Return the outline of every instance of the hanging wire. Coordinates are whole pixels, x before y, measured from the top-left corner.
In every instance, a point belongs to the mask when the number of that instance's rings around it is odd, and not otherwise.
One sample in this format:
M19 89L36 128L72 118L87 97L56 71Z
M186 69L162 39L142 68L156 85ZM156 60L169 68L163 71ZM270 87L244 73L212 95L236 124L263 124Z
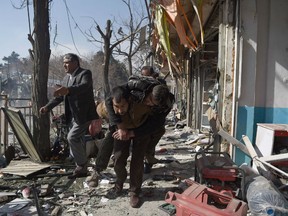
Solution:
M29 31L30 36L31 34L31 26L30 17L29 4L29 0L26 0L27 13L28 19Z
M65 4L67 17L68 21L68 25L69 27L70 33L72 40L74 46L78 54L80 55L80 53L77 47L75 42L74 37L71 26L70 18L69 14L69 10L66 0L63 0L64 4Z

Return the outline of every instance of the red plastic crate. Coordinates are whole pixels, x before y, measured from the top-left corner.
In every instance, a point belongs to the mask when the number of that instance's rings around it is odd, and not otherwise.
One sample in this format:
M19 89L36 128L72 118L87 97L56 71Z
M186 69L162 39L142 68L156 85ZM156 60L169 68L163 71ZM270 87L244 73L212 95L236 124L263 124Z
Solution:
M239 171L238 173L238 168L235 164L226 153L220 152L222 153L214 153L216 152L211 153L201 152L196 154L195 159L195 172L199 172L198 173L202 179L217 179L221 181L236 181Z
M192 185L188 188L181 194L170 192L167 193L165 199L166 202L172 204L176 207L176 216L238 216L246 216L248 207L245 202L220 193L196 182L192 181ZM226 204L223 204L223 200Z

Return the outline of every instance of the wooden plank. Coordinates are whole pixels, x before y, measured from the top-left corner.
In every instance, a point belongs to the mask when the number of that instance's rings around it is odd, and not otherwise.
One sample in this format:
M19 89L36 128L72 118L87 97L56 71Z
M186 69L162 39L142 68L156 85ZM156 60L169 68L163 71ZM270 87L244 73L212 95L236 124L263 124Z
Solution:
M257 167L257 168L260 173L259 169L260 170L264 172L259 174L261 174L265 177L269 176L270 178L271 174L270 171L268 169L267 170L265 166L267 166L271 168L284 176L288 177L288 174L285 172L270 164L260 159L257 154L251 142L247 136L243 136L243 140L245 143L250 154L254 162Z
M261 157L259 158L262 160L268 162L274 162L283 161L287 161L288 159L288 153L284 153L282 154L272 155Z
M247 137L249 136L243 136L243 138L242 138L244 142L246 145L247 151L248 149L249 154L253 160L256 156L257 158L258 156L249 138Z
M43 162L43 159L35 145L33 141L32 135L29 128L28 127L20 110L9 107L10 108L1 107L17 139L22 148L30 157L33 161L39 162Z
M257 157L254 159L269 167L276 171L284 176L286 176L286 179L288 177L288 173L285 172L269 163L266 162Z
M0 192L0 197L3 196L17 196L15 192Z
M50 167L52 165L48 164L44 164L36 163L31 161L25 160L14 161L12 160L9 165L5 168L1 169L3 173L17 175L26 177L34 173L39 171Z
M217 133L221 136L228 141L233 145L240 149L242 151L249 156L250 156L249 152L248 152L247 148L244 144L239 141L223 130L222 129Z

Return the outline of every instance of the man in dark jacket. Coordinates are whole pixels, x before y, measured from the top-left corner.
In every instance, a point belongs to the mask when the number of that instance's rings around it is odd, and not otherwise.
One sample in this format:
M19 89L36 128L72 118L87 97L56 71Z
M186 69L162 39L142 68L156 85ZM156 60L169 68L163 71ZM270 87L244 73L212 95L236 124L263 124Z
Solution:
M159 123L158 127L153 127L153 129L151 133L150 139L147 146L145 155L144 172L145 173L150 173L153 165L159 162L159 160L155 158L155 150L156 146L161 138L165 133L165 124L166 116L168 115L172 108L172 106L170 106L167 110L163 110L158 113L156 112L155 116L153 117L158 117L154 120L150 120L155 122ZM164 79L160 78L158 73L155 72L152 66L143 66L141 69L141 75L143 76L152 77L161 83L166 85L166 81ZM171 101L174 101L174 97L172 94L169 96ZM149 122L150 124L154 124L153 122Z
M87 175L87 160L85 148L84 137L92 120L99 119L95 121L98 126L96 131L100 132L102 120L97 116L93 91L93 85L92 74L90 70L87 70L80 67L79 59L77 55L69 53L64 56L63 61L64 69L67 75L63 78L62 86L58 86L54 93L54 98L49 101L46 105L40 108L40 113L47 113L60 103L64 101L66 122L69 124L70 128L67 138L70 148L70 152L76 163L76 167L72 175L67 178L75 178L85 176Z
M114 143L114 155L115 159L114 168L117 178L114 189L116 194L118 194L122 191L124 180L125 182L127 175L126 166L130 147L131 140L133 144L132 149L132 158L130 164L130 205L133 207L139 207L140 202L139 195L141 189L143 174L143 162L147 144L151 141L153 129L164 124L162 120L160 123L158 117L162 115L161 113L169 110L173 103L171 99L171 94L167 86L162 84L153 78L147 77L141 77L131 76L125 88L130 92L130 100L133 101L134 107L131 109L133 114L129 118L136 120L142 119L138 113L144 106L148 106L152 111L157 113L157 115L151 114L145 116L145 120L138 124L131 125L127 125L127 121L115 111L115 104L118 106L111 98L106 101L107 110L109 114L109 120L111 125L115 125L118 129L111 135L115 138ZM135 117L137 113L138 117Z
M164 112L172 108L174 101L174 94L170 93L168 87L152 77L140 76L131 76L127 82L126 87L130 94L133 101L137 103L143 103L151 107L153 107L154 111L159 112ZM106 101L107 110L109 114L109 120L111 125L117 125L121 130L121 117L115 114L112 108L112 101L110 97Z
M124 86L118 86L114 88L113 87L110 98L112 103L111 106L112 106L111 110L115 113L116 116L121 118L121 122L124 122L125 128L130 128L130 129L138 127L146 120L151 112L151 108L141 103L137 103L133 101L129 92ZM97 183L100 173L107 168L109 161L113 151L114 143L113 133L118 129L116 123L111 123L109 117L107 109L103 100L97 107L97 112L100 117L109 123L109 129L101 141L100 147L97 154L96 160L96 164L92 173L91 177L88 177L86 181L87 181L89 186L94 187L98 185Z
M167 84L165 80L165 79L159 77L159 73L155 72L153 67L151 66L143 66L141 69L141 75L143 76L154 77L152 78L156 79L163 84Z

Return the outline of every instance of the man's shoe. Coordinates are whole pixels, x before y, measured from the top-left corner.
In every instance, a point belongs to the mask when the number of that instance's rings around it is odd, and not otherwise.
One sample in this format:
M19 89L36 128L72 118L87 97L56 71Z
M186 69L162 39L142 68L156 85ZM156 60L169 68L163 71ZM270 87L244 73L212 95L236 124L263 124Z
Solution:
M90 176L87 177L85 181L86 181L89 187L97 187L98 185L100 175L97 171L93 170Z
M110 168L114 167L115 159L113 154L110 158L108 165L108 167L112 167Z
M121 195L123 190L123 183L118 183L116 182L114 187L110 189L106 195L107 198L110 199L114 199Z
M68 176L68 179L73 179L81 177L86 177L87 175L87 165L83 165L85 166L77 166L73 172L73 174Z
M159 160L153 156L150 156L146 155L145 157L145 161L150 164L155 164L159 163Z
M144 174L152 173L151 172L151 170L153 165L148 163L144 162Z
M130 203L131 207L136 208L138 208L140 205L140 200L139 196L135 195L131 195L130 198Z

